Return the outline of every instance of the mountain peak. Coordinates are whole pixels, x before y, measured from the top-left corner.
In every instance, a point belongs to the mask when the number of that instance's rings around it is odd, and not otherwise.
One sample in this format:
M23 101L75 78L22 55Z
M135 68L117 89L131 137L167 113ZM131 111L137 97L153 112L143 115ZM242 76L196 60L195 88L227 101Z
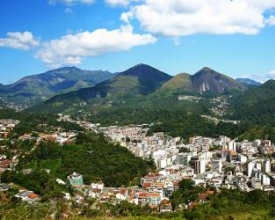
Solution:
M209 67L204 67L199 71L204 71L208 72L211 71L215 71Z
M63 67L62 67L51 70L50 71L64 70L75 70L80 69L74 66L65 66Z
M249 78L238 78L235 80L244 84L256 86L259 86L263 83L261 83Z
M150 93L154 91L158 88L165 82L172 78L171 76L157 69L146 64L141 63L134 66L119 74L117 75L120 76L124 76L137 78L140 84L140 93L144 95Z
M151 66L143 63L140 63L131 67L125 71L123 72L126 72L132 70L146 71L150 69L156 69Z
M192 76L192 80L194 87L195 88L201 93L208 91L222 93L229 90L242 90L246 89L246 86L225 75L218 72L208 67L204 67Z
M171 76L151 66L146 64L141 63L136 65L132 67L131 67L125 71L119 74L120 75L125 75L132 76L140 78L146 77L147 79L152 78L152 80L158 80L159 77L167 79L167 80L171 78Z
M149 65L142 63L138 63L140 64L137 64L130 68L133 68L145 66L149 66Z

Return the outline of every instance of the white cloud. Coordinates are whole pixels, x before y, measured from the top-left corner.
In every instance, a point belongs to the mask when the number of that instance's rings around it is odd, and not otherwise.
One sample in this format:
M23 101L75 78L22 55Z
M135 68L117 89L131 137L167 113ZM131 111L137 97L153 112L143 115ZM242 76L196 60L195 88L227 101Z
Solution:
M23 32L8 32L7 34L7 38L0 38L0 47L8 47L16 49L27 50L31 48L31 47L35 47L39 45L39 41L35 39L34 38L33 34L30 32L27 31Z
M141 0L105 0L105 3L109 5L110 6L122 6L124 7L130 5L130 3L138 2Z
M106 3L111 6L127 6L130 2L132 0L105 0Z
M272 26L274 26L275 24L275 16L272 15L267 19L266 20L267 25Z
M275 70L273 70L269 72L266 76L267 79L275 79Z
M62 3L67 5L82 4L92 4L96 1L94 0L48 0L48 3L52 5L59 3Z
M128 22L136 18L140 23L142 28L147 31L154 34L170 37L176 37L201 33L218 34L233 34L237 33L250 35L259 33L260 30L266 26L267 22L264 13L268 10L274 8L275 4L275 0L262 1L254 0L204 0L144 0L143 3L132 7L130 11L126 12L121 15L121 20ZM271 16L268 23L273 23L273 17Z
M272 70L267 73L265 75L264 73L262 74L253 74L245 75L245 77L253 79L259 82L263 83L271 79L275 80L275 70Z
M64 65L73 65L81 63L82 59L89 56L97 56L106 54L114 52L125 51L129 50L133 47L141 45L152 44L157 40L149 34L134 34L131 26L123 26L119 29L111 30L111 31L104 29L98 29L92 32L86 31L74 34L69 34L62 37L58 39L52 40L43 44L43 46L36 55L36 58L41 59L45 63L53 67L56 67Z

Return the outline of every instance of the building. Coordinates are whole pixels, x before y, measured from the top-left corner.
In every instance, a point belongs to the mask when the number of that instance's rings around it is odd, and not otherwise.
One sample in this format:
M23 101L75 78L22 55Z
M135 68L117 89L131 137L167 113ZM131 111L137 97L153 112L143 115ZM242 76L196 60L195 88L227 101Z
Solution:
M83 185L83 176L81 174L74 172L72 172L74 173L68 176L67 177L68 180L71 185L75 186L79 186Z
M253 175L253 171L255 167L255 162L251 161L247 163L247 175L248 177L252 177Z
M206 168L206 161L204 160L196 160L195 163L195 169L194 169L196 174L201 174L205 172Z
M221 173L222 171L222 161L219 159L213 159L211 162L212 171L215 171Z
M265 159L263 162L263 170L266 174L267 173L271 172L271 163L269 159Z
M251 180L251 186L255 189L262 189L261 180L262 179L256 178L253 177Z

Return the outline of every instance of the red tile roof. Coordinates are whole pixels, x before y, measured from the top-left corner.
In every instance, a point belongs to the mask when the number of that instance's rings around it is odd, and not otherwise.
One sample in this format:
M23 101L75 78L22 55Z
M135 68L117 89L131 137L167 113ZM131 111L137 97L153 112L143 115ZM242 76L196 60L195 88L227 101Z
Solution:
M30 193L28 196L29 199L34 199L38 197L35 193Z

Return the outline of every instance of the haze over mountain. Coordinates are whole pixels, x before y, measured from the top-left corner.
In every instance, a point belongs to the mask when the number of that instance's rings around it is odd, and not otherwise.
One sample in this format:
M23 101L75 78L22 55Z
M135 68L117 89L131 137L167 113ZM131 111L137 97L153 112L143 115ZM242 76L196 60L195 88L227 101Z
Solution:
M249 78L238 78L235 80L244 84L249 85L258 86L262 84L263 83L261 83Z

